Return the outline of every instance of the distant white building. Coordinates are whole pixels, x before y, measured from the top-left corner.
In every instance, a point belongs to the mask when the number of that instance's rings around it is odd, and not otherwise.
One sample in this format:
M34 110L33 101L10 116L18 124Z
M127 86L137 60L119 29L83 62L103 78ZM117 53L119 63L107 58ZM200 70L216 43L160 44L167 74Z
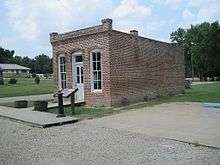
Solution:
M0 63L0 67L3 71L3 77L19 76L23 77L28 76L30 72L30 68L29 68L15 64L4 64Z

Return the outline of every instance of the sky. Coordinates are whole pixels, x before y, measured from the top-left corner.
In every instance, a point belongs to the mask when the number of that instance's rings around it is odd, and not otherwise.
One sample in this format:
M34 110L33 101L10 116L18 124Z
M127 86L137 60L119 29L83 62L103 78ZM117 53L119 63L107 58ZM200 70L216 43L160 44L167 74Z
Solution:
M140 35L149 38L169 42L170 33L180 27L187 28L192 24L197 24L205 21L209 22L220 21L220 0L0 0L0 46L11 50L15 50L15 55L23 56L27 56L31 58L43 53L52 56L51 49L51 45L49 41L49 33L54 32L62 33L101 24L101 19L105 18L109 18L113 19L113 29L119 30L124 32L128 32L133 29L138 30Z

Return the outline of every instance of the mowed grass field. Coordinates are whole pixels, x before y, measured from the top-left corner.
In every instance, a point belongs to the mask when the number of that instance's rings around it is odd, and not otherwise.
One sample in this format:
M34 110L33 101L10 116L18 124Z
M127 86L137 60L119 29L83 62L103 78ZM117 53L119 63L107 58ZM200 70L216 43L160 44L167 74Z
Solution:
M74 115L82 120L87 119L99 118L100 117L107 116L127 111L132 109L133 110L137 110L140 108L156 105L163 103L176 102L219 102L220 104L220 83L214 83L212 84L195 85L190 88L192 89L187 89L185 94L174 96L166 96L162 97L152 100L129 105L128 106L113 108L115 107L96 107L76 106L75 109ZM50 94L53 90L52 80L44 80L38 85L33 83L33 80L29 79L27 80L25 79L20 81L20 86L18 82L17 86L11 85L5 86L8 88L5 92L4 96L9 95L9 90L12 94L14 89L17 94L34 94L45 93L49 92ZM71 107L65 107L65 114L71 116L72 112ZM1 103L2 106L14 107L14 102L8 102L6 103ZM55 113L57 114L58 110L58 108L51 108L53 109L48 109L48 112ZM28 106L33 106L33 102L29 101ZM26 84L26 86L21 88L21 84ZM2 89L2 85L0 88L0 93ZM29 90L29 89L35 89L30 91ZM17 89L18 88L17 92L15 89ZM35 93L32 92L35 91ZM20 92L18 91L21 90Z
M205 84L195 85L191 86L191 89L187 89L184 94L172 96L164 96L157 99L151 100L152 101L143 102L127 106L122 108L123 109L132 109L141 108L149 106L157 105L162 103L177 102L205 102L220 103L220 82L215 82L217 83L209 84Z
M158 98L154 100L132 104L127 106L115 108L114 107L110 108L104 107L83 107L85 106L79 107L75 107L75 111L74 116L76 116L80 118L80 119L97 118L101 117L115 114L119 113L124 112L131 109L136 110L146 107L170 102L219 102L220 104L220 83L212 83L214 84L210 84L196 85L192 86L191 89L187 89L185 94L181 95L171 96L166 96ZM72 112L70 107L65 107L65 112L66 114L71 116ZM58 109L54 108L55 109L49 109L49 112L53 113L57 113Z
M3 97L7 97L22 96L31 95L46 94L53 93L54 88L53 81L51 80L42 80L41 79L40 84L36 84L32 78L17 78L17 80L18 80L16 84L8 84L8 80L10 79L4 79L5 85L0 85L0 98Z

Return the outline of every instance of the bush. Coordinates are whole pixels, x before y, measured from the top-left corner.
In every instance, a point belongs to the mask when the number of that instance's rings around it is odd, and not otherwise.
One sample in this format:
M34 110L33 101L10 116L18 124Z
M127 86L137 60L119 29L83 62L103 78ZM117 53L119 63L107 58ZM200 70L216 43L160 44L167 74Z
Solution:
M189 80L185 80L185 89L190 89L191 87L191 82Z
M121 103L122 106L126 106L129 105L129 100L126 98L122 98Z
M17 83L17 79L13 78L9 78L11 79L8 81L8 84L16 84Z
M36 76L36 73L33 73L32 76L32 78L36 78L37 74Z
M35 81L36 84L39 84L40 83L40 79L39 76L36 76L34 81Z

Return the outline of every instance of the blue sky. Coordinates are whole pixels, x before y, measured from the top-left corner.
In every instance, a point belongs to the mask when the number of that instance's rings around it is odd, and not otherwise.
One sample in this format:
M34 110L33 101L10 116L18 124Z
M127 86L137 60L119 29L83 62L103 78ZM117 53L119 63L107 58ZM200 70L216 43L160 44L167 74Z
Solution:
M220 19L220 0L88 0L84 1L80 0L11 0L5 1L1 0L0 7L0 46L6 48L15 50L16 55L33 57L39 54L44 53L51 56L51 46L49 42L49 33L54 31L61 33L100 24L102 18L113 18L113 28L121 31L128 32L132 29L138 30L140 35L150 38L169 42L169 37L170 33L180 27L188 27L192 24L200 23L205 21L212 22Z

